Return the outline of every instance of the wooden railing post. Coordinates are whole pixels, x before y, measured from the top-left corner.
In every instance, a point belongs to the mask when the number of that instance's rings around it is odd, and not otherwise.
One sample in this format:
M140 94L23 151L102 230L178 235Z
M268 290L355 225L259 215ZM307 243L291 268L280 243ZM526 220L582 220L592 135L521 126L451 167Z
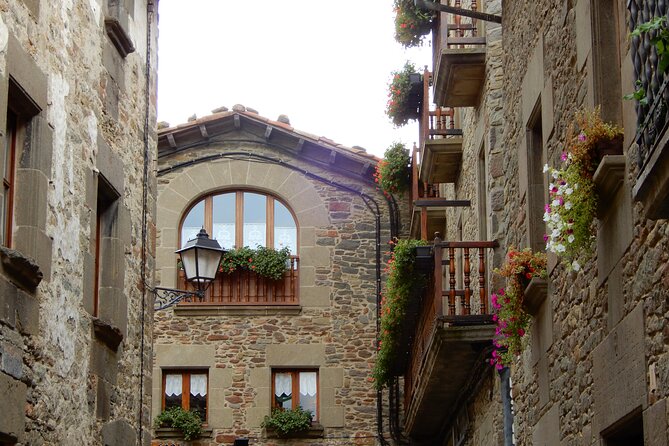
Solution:
M412 197L412 201L419 199L418 190L418 181L419 181L418 177L417 154L417 149L414 143L412 154L412 168L411 172L412 186L411 193Z
M478 269L479 273L479 290L481 314L487 314L487 296L485 274L486 276L485 255L485 248L481 247L479 250L479 265Z
M462 248L464 252L464 293L463 314L467 315L471 314L470 311L471 290L470 283L471 279L470 277L471 273L470 256L470 248Z
M449 311L449 315L456 315L456 308L455 304L456 292L456 281L455 254L455 248L449 246L448 250L449 252Z
M436 316L440 316L443 315L443 310L442 297L443 293L442 286L442 251L441 240L438 233L435 233L434 246L433 244L434 260L434 272L433 270L434 278L433 297Z

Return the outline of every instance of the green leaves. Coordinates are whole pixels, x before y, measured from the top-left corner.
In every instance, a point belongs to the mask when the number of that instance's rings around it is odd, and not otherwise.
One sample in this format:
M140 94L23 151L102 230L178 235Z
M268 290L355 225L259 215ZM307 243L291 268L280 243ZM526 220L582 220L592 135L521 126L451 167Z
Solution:
M227 251L223 256L219 268L219 272L232 273L238 269L252 271L264 277L274 280L278 280L282 279L287 268L290 257L290 250L287 246L280 250L258 246L255 250L248 247L244 247Z
M184 440L192 440L200 437L202 430L201 426L202 421L197 413L189 411L187 411L180 407L172 407L160 413L154 420L154 424L156 428L163 427L170 427L181 430L184 436Z
M375 181L384 192L386 194L402 193L408 189L410 183L409 168L408 168L410 160L409 151L402 143L395 142L385 151L383 159L377 164L374 176Z
M271 416L266 416L261 424L261 427L272 429L281 437L285 437L292 433L302 432L310 428L312 420L312 412L304 410L300 407L293 410L285 410L276 408L272 410Z
M640 105L644 106L648 105L648 98L646 97L646 93L641 81L637 80L635 83L636 90L632 93L623 96L623 100L637 100Z

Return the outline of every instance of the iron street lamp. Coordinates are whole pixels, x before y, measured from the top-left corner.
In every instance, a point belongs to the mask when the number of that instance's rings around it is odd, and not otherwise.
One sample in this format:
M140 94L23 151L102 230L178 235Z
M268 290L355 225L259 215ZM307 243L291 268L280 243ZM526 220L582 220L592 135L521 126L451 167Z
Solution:
M153 288L156 296L154 303L154 311L161 310L173 306L185 298L194 297L203 300L206 289L215 278L222 256L226 252L215 239L210 239L204 227L193 239L189 240L183 248L175 251L180 256L187 282L191 282L196 287L195 291L190 291L159 287Z

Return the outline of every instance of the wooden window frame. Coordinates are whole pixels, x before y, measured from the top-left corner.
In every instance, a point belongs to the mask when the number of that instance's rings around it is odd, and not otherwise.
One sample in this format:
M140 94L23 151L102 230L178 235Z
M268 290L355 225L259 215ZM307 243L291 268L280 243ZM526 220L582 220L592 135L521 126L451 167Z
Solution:
M4 227L2 229L2 245L8 247L12 248L12 236L14 225L14 199L16 191L16 163L18 150L25 136L25 122L20 115L11 109L7 109L7 141L8 146L5 150L5 154L3 178L3 192L6 196L5 200L6 206L3 210Z
M320 405L320 389L319 370L312 368L278 368L276 369L272 369L271 378L271 405L272 409L279 408L281 407L276 404L275 393L275 375L278 373L291 373L292 393L292 410L296 409L299 405L299 374L302 372L316 372L316 412L313 416L312 422L316 422L319 421Z
M239 189L241 190L223 191L214 193L201 198L193 203L184 213L179 226L177 246L181 246L185 242L182 238L183 225L186 218L192 209L200 203L204 201L204 227L208 234L213 234L213 197L226 194L235 194L235 242L234 247L239 248L245 246L243 241L244 201L244 193L251 193L261 195L266 198L266 226L265 231L266 247L274 248L274 225L275 221L274 216L274 203L277 201L283 205L291 214L295 223L297 231L299 235L299 228L298 221L292 209L282 200L272 195L262 192L250 189ZM299 252L299 236L297 242L297 248Z
M181 374L182 378L182 402L181 407L186 411L190 410L190 378L191 374L205 374L207 378L206 413L206 418L202 423L203 425L207 425L210 411L210 378L208 369L162 369L162 381L161 388L162 392L161 397L161 410L165 410L166 401L165 400L166 378L168 374Z

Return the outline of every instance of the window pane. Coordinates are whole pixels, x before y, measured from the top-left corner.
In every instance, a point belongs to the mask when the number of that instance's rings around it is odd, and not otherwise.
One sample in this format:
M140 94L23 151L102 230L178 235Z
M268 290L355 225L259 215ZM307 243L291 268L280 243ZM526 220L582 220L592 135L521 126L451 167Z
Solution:
M300 391L299 404L305 411L310 411L315 419L316 415L317 387L317 372L299 372L300 386Z
M243 235L243 246L248 246L252 248L259 246L266 246L266 196L253 193L244 193Z
M285 409L292 409L292 375L289 373L275 373L275 401L277 407L281 407Z
M199 233L200 229L204 227L204 209L205 205L204 200L197 204L190 210L183 223L181 234L181 248L186 244L188 240L193 239Z
M235 242L235 215L236 211L235 202L236 193L227 193L219 195L213 197L213 220L212 237L218 241L222 248L229 249L234 248Z
M291 254L296 255L297 253L297 230L295 222L291 213L283 204L276 200L274 202L274 241L276 249L281 249L289 246Z
M190 410L196 412L200 418L204 423L206 421L207 411L206 403L207 401L207 374L191 374L190 381Z
M165 392L165 409L172 407L182 407L182 373L176 374L167 374L166 377L164 394Z

